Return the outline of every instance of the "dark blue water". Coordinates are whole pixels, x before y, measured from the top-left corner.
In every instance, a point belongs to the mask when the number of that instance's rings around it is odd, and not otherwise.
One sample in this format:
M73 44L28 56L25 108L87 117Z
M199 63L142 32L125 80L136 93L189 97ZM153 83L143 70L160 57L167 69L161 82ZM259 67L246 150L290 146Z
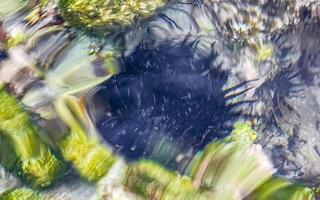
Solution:
M176 50L177 52L182 51L182 55L177 56L167 52L166 47L151 51L139 48L129 57L122 59L123 72L109 80L95 92L93 102L98 105L98 110L106 110L105 114L98 117L98 127L106 141L114 146L117 151L129 159L137 159L143 157L150 157L170 166L176 166L176 155L189 153L189 157L213 140L224 137L230 132L233 122L241 117L241 112L236 112L235 108L245 102L240 102L232 104L227 104L227 100L234 97L226 98L226 94L231 91L223 89L229 72L218 69L209 69L209 62L212 58L205 60L195 61L186 46ZM158 152L154 149L158 149L165 152Z
M318 98L320 69L319 50L320 41L318 35L320 28L319 24L302 23L290 28L282 34L274 35L270 41L274 46L275 59L273 68L265 75L263 83L255 88L253 98L249 100L239 98L241 91L245 91L249 84L245 82L228 90L227 80L231 75L231 68L224 68L214 62L220 55L214 53L206 59L194 59L190 46L172 47L168 43L156 49L146 48L142 45L135 49L131 56L125 57L121 60L122 72L115 76L93 92L92 97L91 108L99 130L106 141L114 147L115 151L123 155L129 160L136 160L140 158L150 158L172 168L183 169L195 152L202 149L205 145L214 140L225 137L231 131L233 123L238 120L258 120L256 128L259 133L259 141L270 155L280 175L295 179L301 178L316 181L309 175L317 173L318 169L313 167L311 160L320 158L318 151L319 120L320 106ZM267 66L268 62L258 65L263 68ZM256 116L256 110L260 111L263 115ZM258 103L263 104L263 108L257 107Z

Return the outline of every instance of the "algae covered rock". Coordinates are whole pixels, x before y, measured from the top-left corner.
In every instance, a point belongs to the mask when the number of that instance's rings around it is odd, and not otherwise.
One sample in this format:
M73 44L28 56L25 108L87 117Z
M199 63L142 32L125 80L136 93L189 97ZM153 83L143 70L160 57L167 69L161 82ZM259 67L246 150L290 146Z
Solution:
M4 135L0 137L5 137L8 144L13 151L9 153L16 155L11 157L12 161L17 157L17 165L10 165L11 168L16 168L16 170L21 172L25 179L27 179L33 185L43 187L49 186L55 180L59 177L64 168L63 162L57 158L57 157L49 147L49 146L42 141L33 125L31 123L28 114L24 111L22 109L16 100L1 88L0 95L1 102L0 109L0 132Z
M62 11L64 17L66 21L70 22L70 24L79 27L83 29L108 30L112 30L116 27L124 27L132 25L138 18L144 19L154 14L156 10L164 5L166 1L164 0L154 0L150 1L146 0L127 0L123 1L115 0L93 0L95 1L87 0L59 0L59 7Z

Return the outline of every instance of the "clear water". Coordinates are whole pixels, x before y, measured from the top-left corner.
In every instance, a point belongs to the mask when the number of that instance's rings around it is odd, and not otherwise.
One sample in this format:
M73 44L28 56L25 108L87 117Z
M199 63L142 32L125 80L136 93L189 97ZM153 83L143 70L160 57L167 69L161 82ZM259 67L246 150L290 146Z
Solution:
M151 16L140 21L137 19L133 25L110 31L103 35L94 30L85 31L76 26L64 27L63 22L68 20L61 17L55 1L45 7L47 15L33 25L27 24L25 20L28 12L21 11L9 12L11 8L5 3L0 3L0 14L2 22L0 37L6 32L12 36L16 36L22 33L32 38L21 44L18 50L1 51L0 60L6 59L8 53L18 64L15 68L1 67L0 80L9 84L8 90L18 96L28 111L36 114L34 121L44 128L50 129L50 123L44 123L42 119L49 121L56 117L50 106L59 96L70 94L81 98L99 137L119 155L123 156L127 161L136 161L143 158L151 159L170 169L184 173L195 153L201 150L209 143L224 138L230 134L233 124L238 121L249 121L258 134L257 140L276 169L276 174L289 180L297 180L313 186L320 182L320 142L319 138L320 128L320 6L318 1L258 1L170 1ZM116 57L119 73L111 76L109 69L105 67L101 52L113 52ZM16 76L16 70L31 63L41 72L41 78L30 79L30 75ZM80 181L75 188L86 188L87 195L91 194L92 187ZM40 32L47 27L57 28L46 33ZM66 180L61 187L69 187ZM67 130L63 126L56 132Z

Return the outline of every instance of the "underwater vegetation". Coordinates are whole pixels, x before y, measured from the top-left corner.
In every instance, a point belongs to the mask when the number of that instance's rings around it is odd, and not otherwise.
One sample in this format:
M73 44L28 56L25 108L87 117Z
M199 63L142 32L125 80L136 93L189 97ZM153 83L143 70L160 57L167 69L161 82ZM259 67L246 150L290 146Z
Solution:
M319 148L319 86L320 2L315 0L276 0L272 1L258 0L229 1L209 0L185 0L179 1L139 0L2 0L0 7L0 200L21 199L31 200L46 199L80 200L97 199L172 199L279 200L311 200L319 198L320 157Z

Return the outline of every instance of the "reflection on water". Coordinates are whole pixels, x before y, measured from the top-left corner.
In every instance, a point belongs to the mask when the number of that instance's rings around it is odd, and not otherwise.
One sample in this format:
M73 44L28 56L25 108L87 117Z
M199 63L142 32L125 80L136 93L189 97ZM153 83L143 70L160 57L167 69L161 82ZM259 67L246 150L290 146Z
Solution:
M83 199L97 197L107 199L118 195L131 199L139 197L151 198L185 199L189 198L262 199L282 198L293 199L311 199L310 190L285 181L301 181L311 187L319 185L320 141L318 137L320 129L320 99L319 95L320 57L320 3L314 0L292 1L274 0L219 1L215 0L199 1L184 0L180 1L112 1L66 0L26 1L13 0L0 3L0 78L2 87L0 95L0 140L3 152L9 151L15 158L9 162L5 154L0 152L1 170L0 193L22 186L49 187L40 195L52 195L56 198L75 198L79 189ZM251 133L246 126L233 125L240 121L250 125L257 133L252 142L242 143L245 138L235 136L230 133ZM33 190L18 190L16 194L29 194L33 196ZM171 170L187 175L187 179L172 174ZM230 195L220 193L225 183ZM255 173L265 173L259 180L253 178ZM252 167L251 175L244 166ZM97 182L97 187L85 182ZM157 176L161 172L164 178ZM277 187L284 184L282 190ZM273 173L277 178L270 178Z

